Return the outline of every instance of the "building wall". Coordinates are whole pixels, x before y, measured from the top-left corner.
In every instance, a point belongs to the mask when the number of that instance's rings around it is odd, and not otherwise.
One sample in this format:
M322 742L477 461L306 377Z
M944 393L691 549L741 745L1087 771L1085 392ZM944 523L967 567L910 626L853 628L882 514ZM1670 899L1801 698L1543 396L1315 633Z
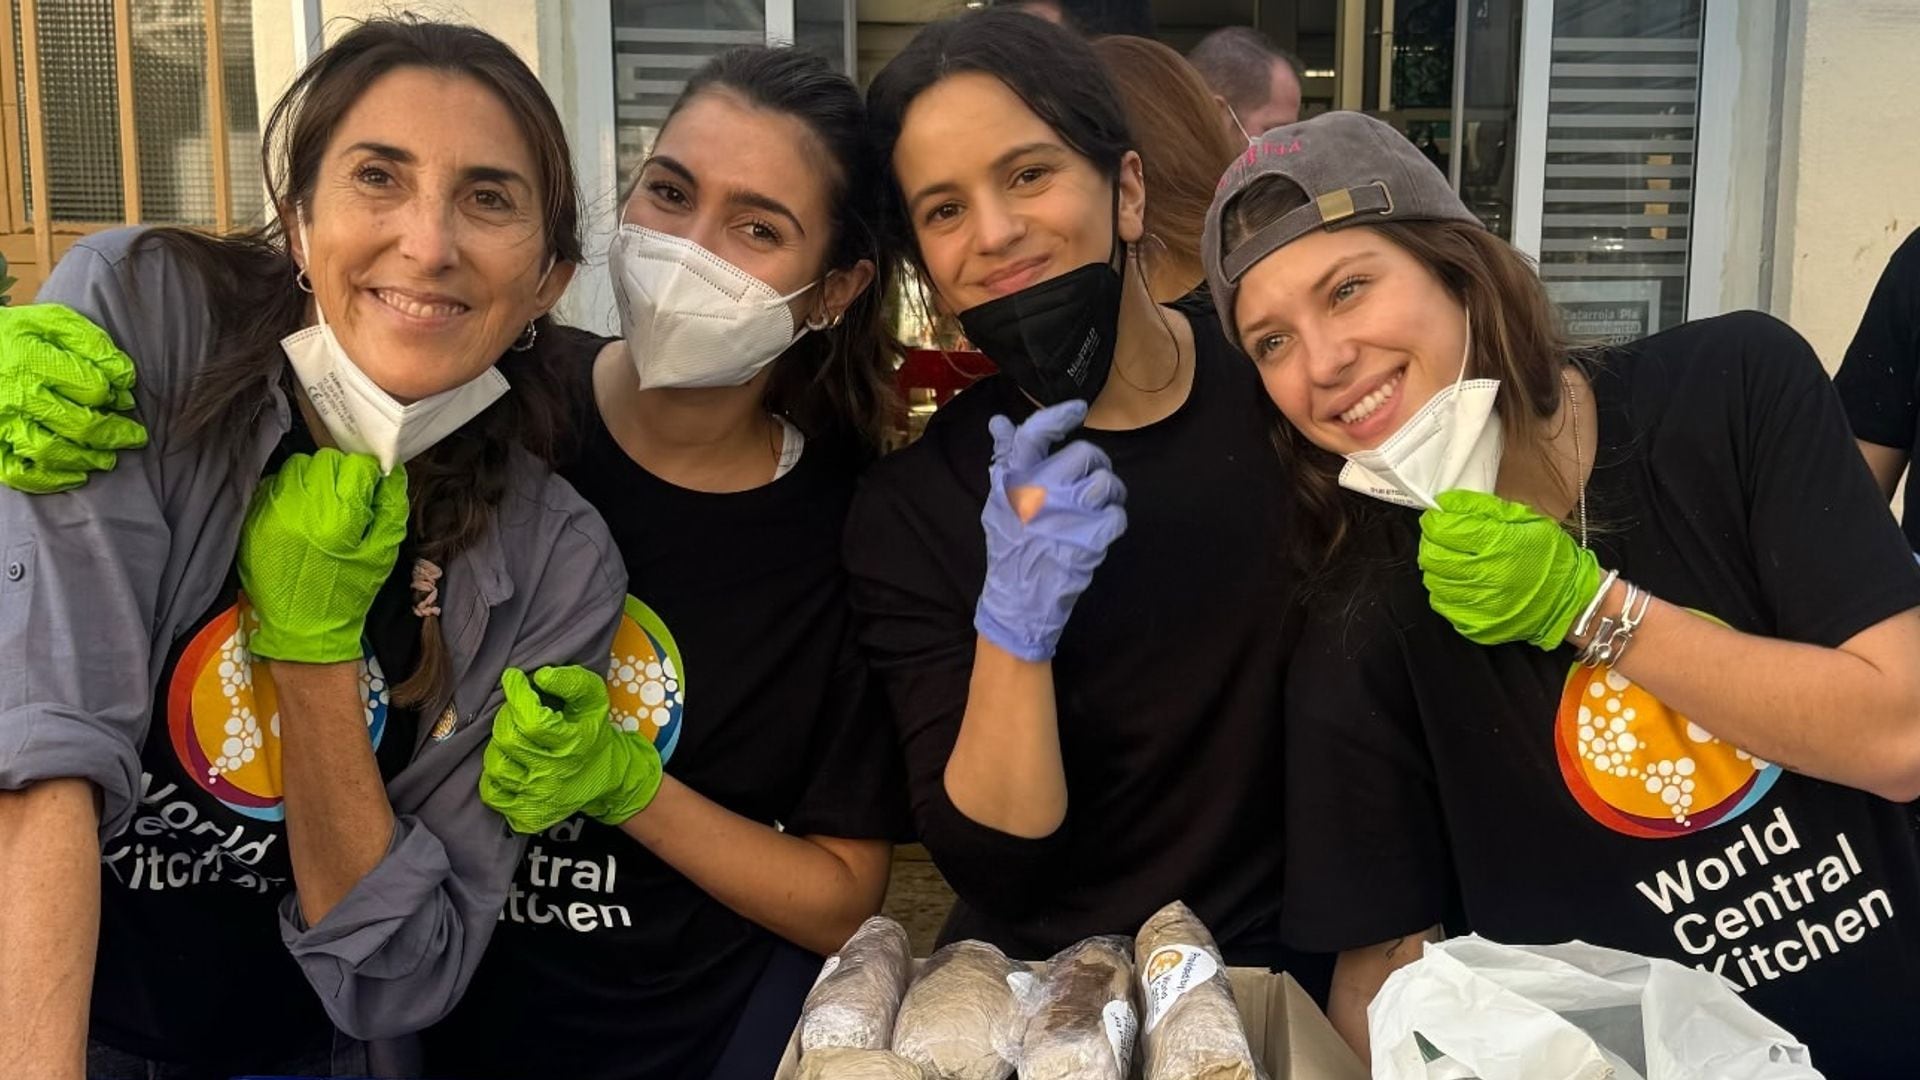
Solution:
M1920 97L1913 74L1920 47L1920 0L1793 0L1783 83L1783 123L1772 310L1808 337L1830 369L1838 365L1880 272L1897 244L1920 225Z

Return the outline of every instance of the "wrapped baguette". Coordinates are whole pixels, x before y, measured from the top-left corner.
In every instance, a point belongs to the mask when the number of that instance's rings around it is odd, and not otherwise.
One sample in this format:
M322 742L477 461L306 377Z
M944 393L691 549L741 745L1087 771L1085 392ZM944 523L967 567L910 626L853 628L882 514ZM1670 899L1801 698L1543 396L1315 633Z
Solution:
M822 976L804 1001L800 1021L800 1040L804 1064L809 1052L827 1048L888 1050L900 1003L911 974L910 946L905 930L890 918L870 917L824 967Z
M1148 918L1135 940L1144 1014L1141 1041L1144 1080L1256 1080L1260 1074L1246 1036L1222 957L1209 930L1185 904L1175 901Z
M1128 1080L1138 1019L1133 1001L1133 966L1130 943L1125 937L1095 937L1068 947L1051 958L1046 976L1031 987L1018 1063L1020 1080Z
M1025 968L1012 963L997 947L978 941L959 941L936 951L905 995L893 1033L893 1052L919 1065L930 1080L1006 1080L1014 1065L1002 1054L1009 1040L1015 998L1007 976Z
M825 1048L808 1054L802 1059L797 1080L927 1080L920 1067L889 1051L839 1048Z

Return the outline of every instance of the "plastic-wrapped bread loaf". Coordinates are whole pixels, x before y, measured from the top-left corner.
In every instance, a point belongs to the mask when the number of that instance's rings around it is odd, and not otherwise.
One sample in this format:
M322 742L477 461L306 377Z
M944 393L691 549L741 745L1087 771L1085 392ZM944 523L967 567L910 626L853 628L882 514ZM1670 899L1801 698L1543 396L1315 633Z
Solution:
M839 1048L825 1048L808 1054L802 1059L797 1080L928 1080L919 1066L889 1051Z
M1093 937L1066 948L1051 958L1046 975L1031 989L1018 1063L1020 1080L1125 1080L1129 1076L1137 1020L1133 1000L1131 943L1124 937Z
M804 1064L806 1052L833 1047L874 1050L888 1049L900 1003L911 974L910 946L905 930L891 919L877 916L867 919L835 956L827 960L823 975L804 1001L800 1022L800 1038Z
M1173 902L1149 918L1136 937L1136 955L1141 981L1143 1020L1141 1040L1144 1080L1253 1080L1260 1075L1233 996L1226 968L1211 932L1183 902Z
M919 1065L931 1080L1006 1080L1014 1066L1001 1054L1008 1041L1014 997L1006 976L1020 969L996 947L979 941L960 941L936 951L906 993L893 1034L893 1052Z

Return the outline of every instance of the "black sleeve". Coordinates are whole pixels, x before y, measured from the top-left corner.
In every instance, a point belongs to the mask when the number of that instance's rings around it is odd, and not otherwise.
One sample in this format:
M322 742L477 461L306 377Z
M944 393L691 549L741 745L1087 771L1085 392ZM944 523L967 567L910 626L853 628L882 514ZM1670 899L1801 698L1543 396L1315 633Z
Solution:
M1741 350L1746 416L1743 483L1748 496L1749 542L1762 589L1773 610L1777 637L1831 647L1886 619L1920 604L1920 566L1853 442L1838 396L1809 344L1787 325L1757 312L1714 319L1725 326L1725 342Z
M1286 721L1286 856L1281 933L1287 944L1302 950L1332 952L1380 943L1442 923L1453 876L1436 781L1407 666L1405 644L1378 601L1351 603L1331 598L1314 606L1289 668L1284 710Z
M900 754L863 658L849 626L841 648L831 692L809 753L806 789L784 826L792 834L901 841L912 838Z
M943 777L966 709L976 637L972 623L973 597L961 597L936 552L943 549L928 532L943 527L912 512L894 485L905 478L888 475L887 463L867 474L849 515L846 548L851 601L862 644L894 722L904 760L908 797L920 839L957 895L971 907L998 919L1018 919L1030 911L1035 900L1047 895L1050 874L1066 841L1066 828L1040 840L1017 837L978 823L957 809L947 794Z
M1916 382L1920 380L1920 231L1914 233L1897 249L1880 278L1835 379L1853 434L1862 440L1910 453L1915 444L1917 401Z

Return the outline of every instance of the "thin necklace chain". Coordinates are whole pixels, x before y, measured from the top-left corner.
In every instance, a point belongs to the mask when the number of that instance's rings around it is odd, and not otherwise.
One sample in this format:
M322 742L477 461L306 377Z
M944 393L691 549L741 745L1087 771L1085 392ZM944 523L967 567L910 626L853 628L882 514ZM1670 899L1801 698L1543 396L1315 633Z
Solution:
M1563 368L1562 381L1567 393L1574 446L1577 483L1577 496L1579 539L1582 548L1589 548L1589 535L1586 478L1583 471L1580 434L1578 420L1578 399L1569 373Z

